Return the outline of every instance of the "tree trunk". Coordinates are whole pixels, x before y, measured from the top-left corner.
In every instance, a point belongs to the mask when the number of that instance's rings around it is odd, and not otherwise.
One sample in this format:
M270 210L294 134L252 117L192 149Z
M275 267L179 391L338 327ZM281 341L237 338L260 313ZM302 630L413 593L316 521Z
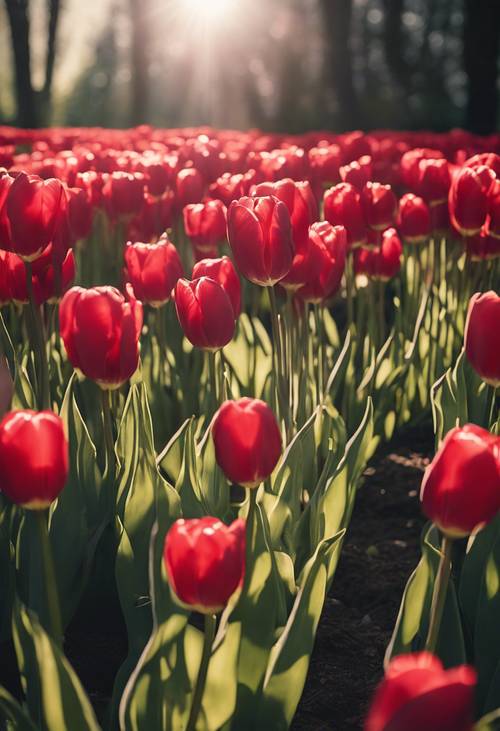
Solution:
M130 6L130 18L132 31L131 46L131 86L130 109L130 124L134 126L148 121L148 101L149 81L148 74L150 37L149 30L149 21L150 5L147 0L129 0Z
M320 0L320 6L324 21L326 36L325 62L326 66L326 80L336 101L337 111L335 116L338 126L344 130L357 128L362 125L361 115L353 78L351 40L352 0Z
M38 118L35 92L32 85L31 76L31 65L29 39L29 21L28 0L5 0L11 35L15 74L15 92L17 108L17 123L20 127L33 128L38 125Z
M466 128L473 132L481 134L488 134L496 131L497 119L498 97L497 85L500 30L500 3L496 0L465 0L464 35L464 66L468 79L468 99L465 124Z

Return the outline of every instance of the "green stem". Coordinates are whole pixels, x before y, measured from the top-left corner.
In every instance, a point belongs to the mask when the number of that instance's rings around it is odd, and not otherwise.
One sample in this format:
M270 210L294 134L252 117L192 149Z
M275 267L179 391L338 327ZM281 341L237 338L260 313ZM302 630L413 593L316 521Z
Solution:
M47 527L48 511L44 510L35 510L35 516L39 537L43 570L43 576L46 592L51 635L55 642L60 646L62 645L63 634L62 623L55 571L51 546Z
M353 257L352 251L348 251L345 271L347 306L347 322L348 330L352 330L354 319L354 307L353 288L354 280Z
M268 290L270 305L272 322L273 340L273 349L275 357L278 401L282 419L284 420L287 433L289 432L289 407L287 399L287 391L285 379L285 374L283 358L283 350L281 334L281 330L274 287L270 286Z
M33 341L32 345L35 351L37 360L39 381L40 385L38 397L39 405L40 409L50 409L50 388L48 366L45 339L45 331L40 309L35 300L32 282L32 267L31 262L25 262L26 283L29 300Z
M216 362L216 352L212 351L207 351L209 384L211 392L211 396L210 400L213 405L213 411L216 411L219 403L219 399L217 385Z
M101 395L103 418L103 426L105 446L106 461L105 464L105 475L109 478L111 475L115 464L114 443L112 418L111 409L111 391L108 389L101 389Z
M216 624L216 616L213 614L206 614L205 617L204 635L202 655L198 672L188 722L186 727L186 731L194 731L196 727L196 723L200 712L207 676L212 646L215 634Z
M487 420L486 421L485 428L489 429L492 427L495 420L495 412L497 392L497 387L492 385L488 385L487 389L486 400L486 407L487 411L486 416Z
M314 309L315 324L317 344L317 400L318 404L323 404L324 398L324 334L322 324L322 318L321 305L315 304Z
M430 652L435 652L446 599L449 580L451 572L451 556L453 543L453 539L447 536L443 536L442 540L439 566L434 585L429 626L425 649Z

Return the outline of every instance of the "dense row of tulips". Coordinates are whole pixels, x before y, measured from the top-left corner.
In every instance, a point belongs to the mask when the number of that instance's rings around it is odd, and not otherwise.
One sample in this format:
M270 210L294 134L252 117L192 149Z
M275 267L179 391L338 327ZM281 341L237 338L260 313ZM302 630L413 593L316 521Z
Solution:
M500 137L478 138L458 130L445 135L382 132L293 136L200 129L163 130L141 127L133 130L69 129L30 131L0 128L0 336L0 576L0 638L13 638L25 697L19 700L0 688L0 716L10 729L29 730L218 731L289 728L301 695L323 603L331 585L365 465L379 443L403 424L433 414L438 448L422 482L421 507L430 522L424 531L421 562L408 582L387 657L386 673L366 719L366 731L488 731L500 718L500 648L494 618L500 604L500 441L496 391L500 378L500 204ZM64 637L73 618L94 604L122 612L130 642L105 718L98 719L64 653Z

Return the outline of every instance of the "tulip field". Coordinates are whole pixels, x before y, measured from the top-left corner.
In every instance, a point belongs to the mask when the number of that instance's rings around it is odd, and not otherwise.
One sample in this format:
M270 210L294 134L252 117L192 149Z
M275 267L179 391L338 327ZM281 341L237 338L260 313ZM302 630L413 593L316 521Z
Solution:
M128 130L65 128L32 131L0 127L0 684L0 729L11 731L272 731L358 728L367 731L495 731L500 725L500 137L478 137L466 132L313 132L298 136L200 128L162 129L144 126ZM343 548L355 545L366 565L377 555L369 537L361 550L356 531L384 535L384 500L389 506L402 486L383 466L388 447L408 438L426 443L429 453L403 517L416 545L397 592L398 611L383 618L393 631L382 659L366 639L366 657L379 658L371 668L343 666L335 647L321 686L350 690L344 678L361 673L368 688L351 724L323 716L321 727L306 723L300 712L327 634L320 624L335 595L339 562L353 602L343 613L362 613L363 576L343 563ZM395 550L370 585L380 584L380 608L387 576L400 570ZM110 676L111 687L95 692L100 675ZM379 482L376 505L370 478L376 468ZM371 638L365 616L358 629ZM117 650L105 637L120 637Z

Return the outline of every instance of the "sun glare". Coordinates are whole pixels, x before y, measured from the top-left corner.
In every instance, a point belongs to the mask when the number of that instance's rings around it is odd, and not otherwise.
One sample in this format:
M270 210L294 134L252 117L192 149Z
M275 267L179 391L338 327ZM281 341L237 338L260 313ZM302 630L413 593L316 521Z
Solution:
M186 12L198 19L206 23L211 23L220 21L232 8L238 0L181 0L183 6Z

